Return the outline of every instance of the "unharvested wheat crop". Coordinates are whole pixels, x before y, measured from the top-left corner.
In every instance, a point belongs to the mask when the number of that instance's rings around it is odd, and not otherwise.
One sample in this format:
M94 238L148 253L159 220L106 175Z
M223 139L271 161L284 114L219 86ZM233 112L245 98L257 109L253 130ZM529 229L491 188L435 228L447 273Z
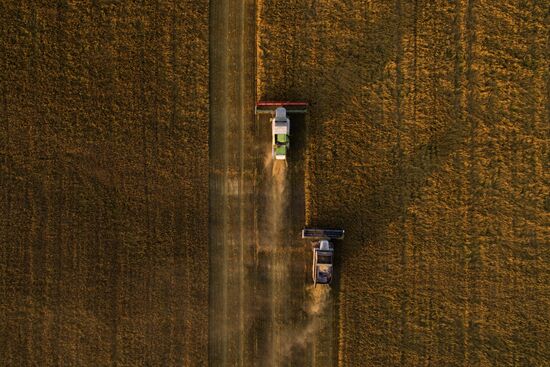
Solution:
M208 257L207 253L208 197L208 67L207 63L208 11L206 1L159 1L152 5L135 5L131 2L93 2L89 4L44 1L40 4L32 2L2 2L0 9L0 320L0 366L207 365L207 343Z
M483 365L542 365L550 359L548 322L550 273L549 242L549 93L548 5L543 2L484 1L301 1L261 0L258 36L258 94L260 99L296 99L310 101L307 154L307 222L314 225L340 226L346 229L346 239L338 249L337 319L338 363L343 366Z

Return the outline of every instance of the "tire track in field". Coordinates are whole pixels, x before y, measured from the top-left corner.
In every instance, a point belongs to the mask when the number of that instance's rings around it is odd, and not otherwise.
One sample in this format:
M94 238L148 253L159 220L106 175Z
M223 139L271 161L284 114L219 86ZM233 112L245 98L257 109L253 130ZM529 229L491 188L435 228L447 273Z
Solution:
M118 304L119 294L120 277L119 254L119 244L123 242L120 239L119 231L116 227L119 222L118 214L113 209L111 221L113 225L112 232L114 236L114 239L109 249L111 262L110 277L110 307L112 336L111 337L111 364L116 367L118 364L119 344L118 346L119 322ZM117 195L113 192L111 196L112 203L115 203L117 199ZM118 204L113 204L113 208L118 207ZM113 178L111 175L111 182L113 182Z
M397 168L399 181L404 183L406 178L404 168L404 155L402 143L403 123L403 82L404 78L403 73L403 58L404 54L403 37L403 28L404 16L402 8L401 0L396 0L395 4L397 19L396 50L396 89L395 93L396 113L396 125L397 135L396 140L397 158ZM401 276L405 277L407 273L408 262L407 253L407 244L408 238L406 230L407 210L407 206L405 194L406 187L402 186L399 191L399 218L401 236L400 259ZM400 311L401 315L400 322L401 343L400 354L400 362L401 366L406 366L406 353L409 336L408 327L408 300L409 296L407 287L402 289L400 296Z
M53 360L56 365L62 364L62 356L60 344L62 335L61 325L64 324L61 315L62 309L61 305L62 301L62 264L61 260L62 242L62 225L64 221L65 202L64 197L63 171L61 168L60 171L56 172L54 182L55 180L54 201L55 203L56 223L54 224L55 232L54 236L55 240L54 251L57 255L52 265L54 276L54 283L53 298L55 314L54 317L54 332L53 353L56 353Z
M32 216L31 223L27 237L26 244L27 248L28 258L27 262L28 266L27 272L29 277L28 294L28 300L35 299L33 295L35 282L34 279L36 270L33 266L34 256L34 245L38 231L34 225L35 221L35 217L36 206L34 198L34 191L31 184L27 183L26 190L26 194L30 215ZM33 83L38 83L38 79L36 71L37 49L37 13L36 4L32 4L30 11L31 13L30 27L31 35L31 54L29 58L29 66ZM28 356L24 357L29 359L31 363L35 363L35 354L41 354L41 343L33 344L33 339L34 335L28 335L31 344L27 343L27 352ZM32 97L34 109L40 111L41 106L39 102L36 90L33 87ZM29 136L29 141L33 139ZM9 123L6 120L6 125ZM29 322L33 323L30 319Z
M171 134L174 130L178 122L178 101L180 97L180 92L176 77L180 73L180 69L177 56L178 50L178 46L181 41L178 36L178 23L177 12L173 9L170 26L170 40L169 44L170 57L169 55L172 76L171 85L171 91L170 118L168 128ZM179 259L188 258L187 248L183 248L179 245L185 243L181 229L184 227L183 222L183 214L185 206L181 205L184 200L183 195L177 197L174 207L174 216L175 236L173 254L175 261L174 279L189 279L188 274L188 267L176 261ZM181 308L176 306L174 312L175 325L171 331L175 345L171 346L170 351L173 356L173 360L178 364L184 364L189 358L187 350L188 341L188 328L184 327L185 319L185 313L189 311L189 307L186 307L187 301L184 300ZM190 285L186 283L185 288L188 296L190 289ZM176 298L176 305L181 301ZM180 287L180 285L175 284L174 287ZM184 297L185 300L190 297ZM185 276L182 275L186 272Z
M215 4L211 3L210 16L210 64L211 78L210 83L211 99L210 132L210 259L209 352L210 364L214 366L236 365L248 366L254 352L248 348L249 326L247 321L254 318L250 309L255 304L249 299L251 283L248 279L248 265L253 263L251 246L254 236L250 229L254 226L254 203L250 196L253 192L254 161L248 159L253 154L254 146L249 136L254 119L251 114L253 103L254 90L251 66L249 52L254 51L251 38L254 34L249 22L255 19L249 15L253 5L250 1L240 2L220 1Z
M11 243L12 225L12 204L13 186L12 182L13 178L13 157L11 153L11 136L9 118L8 119L7 81L4 73L0 73L0 93L1 91L0 121L3 127L2 131L3 135L0 139L1 144L0 149L0 186L2 196L1 205L2 209L0 223L2 223L2 241L6 244ZM8 270L9 246L2 246L0 262L0 282L2 289L6 290L8 283ZM2 11L0 26L2 40L7 33L6 25L8 23L4 21L4 14ZM7 59L6 52L0 52L1 67L7 71ZM2 332L0 335L0 344L7 345L6 340L8 333ZM0 363L8 363L7 357L2 357ZM4 306L0 308L4 312Z
M55 233L54 237L55 241L53 252L57 255L53 264L48 264L52 268L54 287L52 299L54 312L53 323L53 338L52 345L53 361L54 365L59 365L64 363L63 354L61 350L62 325L65 325L61 317L62 307L61 308L62 297L61 293L62 269L61 256L62 252L62 227L65 205L64 201L63 168L57 165L53 180L55 187L51 193L54 199L53 203L56 221L53 225ZM63 45L66 40L65 30L67 27L67 5L59 2L56 7L56 18L57 26L56 39L57 45ZM57 98L63 99L62 93L67 90L67 83L64 77L67 69L67 50L61 47L58 54L59 69L56 81L58 94ZM33 142L32 133L32 128L33 124L29 124L29 142ZM32 144L29 144L29 148L32 153ZM61 164L56 159L55 165Z
M141 69L139 84L140 107L142 119L141 120L141 144L143 179L143 193L145 209L143 213L145 221L146 233L145 255L146 257L145 262L147 271L145 275L145 285L147 314L151 315L152 308L151 299L151 287L152 265L150 253L152 246L150 208L150 195L148 150L147 124L148 118L146 105L147 103L145 88L146 81L144 77L146 70L145 54L146 42L143 15L137 21L137 32L140 40L139 49L139 66ZM147 341L145 345L145 357L146 361L151 361L153 355L152 351L151 338L153 334L151 320L147 320L145 330L147 337ZM114 340L111 342L116 346L116 342L118 327L113 318L113 328ZM116 366L116 359L118 356L114 354L113 362ZM116 353L116 347L113 348L114 352Z
M475 113L475 76L473 67L474 57L473 47L476 40L474 5L474 0L468 0L465 15L465 40L466 44L465 57L466 97L466 120L469 131L468 152L469 167L468 172L469 190L468 229L468 237L467 248L469 255L466 255L466 267L468 290L467 312L468 316L467 340L468 350L475 353L480 340L478 320L484 317L480 313L480 290L478 280L482 265L482 261L479 244L474 242L478 238L473 214L476 210L478 196L476 188L478 180L476 166L476 143L477 117ZM465 355L466 363L479 363L479 357L476 352L473 356Z
M418 296L423 291L418 289L422 287L422 277L426 272L424 258L424 247L421 241L416 241L417 216L413 212L408 223L405 223L403 242L412 247L411 264L412 279L410 296L411 310L411 322L416 325L421 317L421 307L419 307ZM410 118L415 125L417 119L418 97L418 17L419 9L418 0L414 0L412 7L412 81L408 83L412 84L410 101L412 112ZM414 127L408 132L414 142L418 141L418 135L417 128ZM408 334L412 335L407 339L413 339L417 337L414 329ZM412 201L411 197L413 193L409 192L406 199ZM404 212L407 213L407 204L404 202Z
M455 52L454 73L453 85L454 89L453 94L453 117L457 124L464 125L464 94L462 86L464 81L464 73L463 68L464 56L464 52L462 44L464 40L462 19L464 10L461 2L457 1L455 5L454 13L453 30ZM461 318L460 323L457 323L459 343L461 363L465 363L466 344L465 325L465 321L467 317L467 306L465 306ZM462 268L461 271L466 273L465 264L462 260L465 255L465 244L467 240L464 235L462 239L463 243L462 248L458 250L456 256L459 263ZM460 200L462 203L462 191L459 191ZM464 187L464 182L460 181L460 187Z
M227 18L223 16L227 11L227 2L218 2L219 6L210 8L209 31L210 43L209 48L210 68L210 99L209 158L210 162L209 193L209 251L210 255L209 270L210 277L209 292L209 363L214 366L221 365L226 359L227 339L223 337L227 332L226 322L223 316L227 313L226 306L227 286L223 277L227 270L224 259L227 255L226 239L224 230L227 226L227 219L225 209L227 202L223 195L227 171L226 136L226 124L220 123L215 126L213 124L218 114L223 116L227 113L224 105L219 99L223 97L215 92L227 83L226 74L217 69L223 65L227 64L227 57L222 46L228 40L228 32L220 31L216 33L216 28L223 30L228 29ZM213 39L214 35L221 38ZM214 227L219 227L219 233ZM215 211L219 214L214 217Z
M240 250L238 262L239 262L239 326L239 366L245 366L245 350L246 342L245 319L245 270L245 256L246 248L249 242L245 239L245 225L247 220L245 206L240 204L239 211L239 215L240 229L239 234ZM245 48L247 44L247 32L245 32L245 19L247 19L245 2L240 2L239 17L241 21L237 23L237 31L240 36L240 41L238 44L239 63L240 76L239 80L238 89L240 105L236 111L238 120L240 124L240 134L239 138L241 142L245 141L246 118L248 117L244 112L247 107L246 88L247 84L246 81ZM245 145L241 143L240 148L240 159L239 166L240 170L239 183L239 197L246 195L245 186Z

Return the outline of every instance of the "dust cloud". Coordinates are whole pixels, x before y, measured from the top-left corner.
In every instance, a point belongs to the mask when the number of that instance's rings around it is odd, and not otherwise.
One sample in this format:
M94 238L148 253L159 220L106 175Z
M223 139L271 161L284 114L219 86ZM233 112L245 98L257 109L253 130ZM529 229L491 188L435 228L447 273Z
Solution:
M326 309L327 305L331 304L331 295L329 286L316 286L310 285L306 287L307 299L305 310L307 316L305 325L295 325L293 330L286 330L282 339L284 342L280 344L280 348L273 352L272 367L284 365L291 357L293 353L298 353L302 352L317 339L316 334L323 332L323 315Z
M267 210L265 218L267 226L267 242L272 255L270 264L272 315L273 322L271 347L264 365L273 366L283 366L287 364L295 353L302 353L317 340L317 334L323 331L325 321L323 317L327 305L331 304L330 286L306 286L306 301L303 310L305 316L300 324L290 324L285 319L286 312L284 308L289 302L288 298L291 291L288 287L290 273L289 264L290 258L284 249L286 239L287 213L289 198L287 170L287 162L274 160L270 151L265 153L264 166L267 186L265 206Z
M275 246L280 243L282 230L284 224L283 221L288 203L287 192L287 177L286 173L287 167L287 162L283 161L273 160L271 150L265 153L264 163L264 167L266 174L268 183L266 209L267 207L266 223L268 230L268 242Z

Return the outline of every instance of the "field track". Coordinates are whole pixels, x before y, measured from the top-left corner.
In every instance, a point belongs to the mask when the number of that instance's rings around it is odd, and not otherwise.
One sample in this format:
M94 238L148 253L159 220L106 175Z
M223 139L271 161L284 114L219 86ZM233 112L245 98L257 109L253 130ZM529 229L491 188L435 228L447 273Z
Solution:
M324 325L332 326L331 322L321 321L322 317L330 320L333 314L329 295L315 293L304 285L309 284L310 245L299 239L299 232L304 222L304 188L303 155L305 143L306 121L303 116L292 116L292 152L287 165L283 162L274 163L271 157L271 128L268 116L254 117L255 90L256 22L254 2L219 1L211 9L211 47L210 194L210 290L209 357L211 366L289 366L293 365L332 366L334 361L333 334L326 332ZM330 307L319 307L321 301Z

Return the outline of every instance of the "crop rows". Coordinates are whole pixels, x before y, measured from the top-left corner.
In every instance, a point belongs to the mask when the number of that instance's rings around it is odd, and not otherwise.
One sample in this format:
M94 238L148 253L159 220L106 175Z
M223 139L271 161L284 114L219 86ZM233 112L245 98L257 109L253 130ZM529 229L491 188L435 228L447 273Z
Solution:
M150 6L129 3L97 2L87 5L62 2L0 4L1 103L0 108L0 242L0 324L0 365L119 365L205 365L207 360L208 214L208 64L207 1L160 1Z
M397 1L329 2L262 0L260 6L258 95L264 99L305 99L311 103L308 128L307 219L308 224L346 228L346 239L338 249L340 278L337 286L339 366L385 365L542 365L549 357L549 329L544 315L548 313L549 260L548 255L548 165L549 111L547 6L535 3L457 1Z

